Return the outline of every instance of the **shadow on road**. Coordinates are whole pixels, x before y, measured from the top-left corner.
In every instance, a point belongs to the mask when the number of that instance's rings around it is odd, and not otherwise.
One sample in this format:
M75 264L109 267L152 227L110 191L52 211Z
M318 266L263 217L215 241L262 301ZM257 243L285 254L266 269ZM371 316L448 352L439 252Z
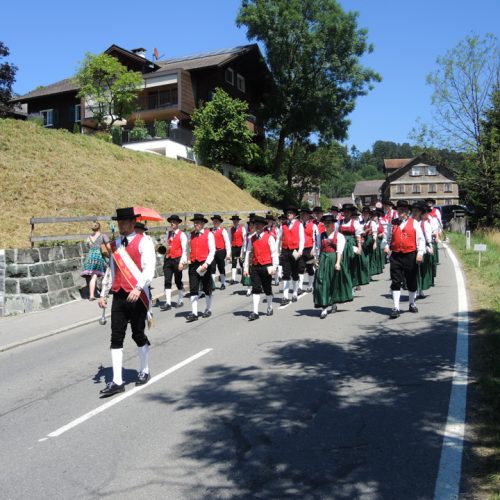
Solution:
M339 345L332 341L309 339L262 344L262 367L221 364L205 368L202 383L192 387L173 404L176 411L188 411L193 408L203 408L205 417L186 433L176 453L183 459L195 464L197 469L208 470L225 483L224 488L203 489L209 498L310 499L350 498L411 499L432 498L442 442L441 433L446 420L455 347L456 321L430 318L427 329L414 331L406 324L406 330L388 329L386 322L369 327L351 342ZM187 498L201 498L195 487L185 493ZM149 398L171 404L152 393Z

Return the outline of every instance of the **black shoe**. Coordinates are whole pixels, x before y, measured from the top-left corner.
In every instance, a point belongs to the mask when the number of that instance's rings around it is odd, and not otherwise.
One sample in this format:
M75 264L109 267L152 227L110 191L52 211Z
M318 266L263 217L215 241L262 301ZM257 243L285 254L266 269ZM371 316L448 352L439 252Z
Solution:
M420 293L417 297L418 299L422 299L426 298L425 294L424 293Z
M220 290L225 290L226 288L226 287L223 283L220 287Z
M249 315L248 321L253 321L259 319L259 314L257 314L253 312Z
M302 289L300 287L297 292L297 296L300 296L304 293Z
M160 307L161 312L162 311L167 311L171 309L173 307L169 304L165 304Z
M413 313L418 313L418 309L416 305L414 304L410 304L409 307L409 311Z
M203 314L202 315L203 318L209 318L212 314L213 313L209 310L205 310Z
M298 298L298 296L296 295L292 295L292 302L297 302Z
M289 304L290 303L290 299L283 298L281 301L280 306L284 306Z
M272 307L268 307L266 315L268 316L272 316L274 312Z
M182 300L176 303L176 308L179 308L183 306L184 304L184 303Z
M125 384L123 383L119 385L113 382L109 382L106 387L98 392L103 396L111 396L115 394L124 392L125 390Z
M400 315L400 310L395 308L393 308L390 315L390 319L394 319L399 317Z
M313 287L311 286L309 286L306 290L307 293L309 293L313 292Z
M328 309L328 313L333 313L337 311L337 305L335 304L331 306Z
M150 374L148 373L140 372L138 375L138 379L135 384L136 386L140 386L145 384L149 381L150 377Z
M204 292L200 292L202 293L199 293L199 299L201 299L205 297L205 293Z
M192 314L194 313L189 313L186 317L186 322L191 322L198 321L198 315Z

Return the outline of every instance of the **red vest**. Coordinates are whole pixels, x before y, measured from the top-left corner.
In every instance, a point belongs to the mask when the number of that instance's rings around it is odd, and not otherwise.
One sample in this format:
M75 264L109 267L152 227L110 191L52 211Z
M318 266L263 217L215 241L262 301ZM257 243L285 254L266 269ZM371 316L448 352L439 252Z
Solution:
M142 271L141 256L138 249L139 248L139 244L143 237L144 236L140 234L136 234L134 238L128 244L125 250L130 256L138 268L138 269ZM115 263L114 270L114 278L112 286L112 291L116 292L122 289L126 292L132 291L133 287L129 283L124 277L119 267ZM116 251L116 242L112 242L111 245L112 251Z
M371 226L371 222L367 222L369 223L364 224L364 230L365 236L369 236L373 234L373 232Z
M268 241L271 235L268 231L263 231L260 238L256 235L252 236L253 255L252 262L253 265L262 265L266 266L272 264L272 258L270 249Z
M318 223L317 221L318 231L321 235L322 234L326 231L326 227L324 223L320 221Z
M339 225L339 232L344 235L351 236L355 236L355 232L356 232L354 224L354 220L355 219L351 218L349 226L345 225L342 224L342 221Z
M402 230L400 225L393 225L392 230L392 237L390 247L391 251L402 253L407 253L416 251L416 234L413 223L414 223L414 218L408 218L405 226Z
M193 231L191 234L191 241L190 262L204 262L208 256L209 251L208 240L208 236L209 232L206 228L202 234L197 235Z
M384 229L383 225L379 222L378 224L378 228L377 233L379 236L382 235L384 235Z
M439 218L437 214L438 210L436 207L433 207L430 213L431 216L437 218Z
M282 248L291 250L300 248L299 247L300 240L299 235L299 228L301 223L297 220L296 220L291 230L285 222L282 227Z
M308 221L304 229L304 237L305 239L304 248L312 248L314 243L313 240L314 229L315 223L312 221Z
M325 232L321 239L321 252L332 253L337 251L337 238L338 232L336 231L335 230L333 239L329 239Z
M215 240L215 244L216 250L220 250L225 249L225 244L223 234L223 227L216 228L218 229L213 228L212 231L214 235Z
M276 239L277 237L277 232L276 227L272 226L273 227L266 227L266 231L272 236Z
M243 230L242 226L238 225L236 229L234 226L231 229L231 246L236 247L241 247L243 244Z
M173 259L178 258L182 256L181 231L178 231L177 234L173 234L170 230L168 237L168 243L170 247L167 257Z

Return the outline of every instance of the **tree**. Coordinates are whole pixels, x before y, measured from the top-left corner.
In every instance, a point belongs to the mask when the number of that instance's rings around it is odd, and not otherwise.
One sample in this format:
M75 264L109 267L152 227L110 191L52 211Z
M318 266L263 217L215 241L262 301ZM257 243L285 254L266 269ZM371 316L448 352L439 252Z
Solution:
M239 166L247 165L256 159L259 154L259 148L254 141L254 135L247 126L248 108L247 102L232 98L221 89L217 88L211 100L195 110L192 116L195 140L194 150L204 164L212 168L221 167L223 163Z
M483 129L482 122L485 113L491 103L490 99L494 88L498 88L500 75L500 50L497 39L493 34L488 34L483 38L476 36L468 36L444 56L437 59L438 70L428 75L427 82L434 87L432 102L434 108L437 131L446 146L461 151L472 151L480 155L483 139Z
M15 75L18 68L14 65L4 61L0 66L0 117L6 115L8 110L12 109L12 105L10 102L12 98L12 86L15 81ZM10 54L8 47L4 43L0 41L0 60Z
M75 79L80 88L78 96L85 99L86 105L92 112L98 128L105 126L110 130L116 120L127 118L136 108L137 98L142 88L144 81L141 73L130 70L115 58L106 54L95 55L87 53L85 58L76 75Z
M434 88L432 99L435 112L436 129L430 130L430 134L439 138L442 143L467 154L467 159L458 171L459 184L466 195L466 199L479 211L485 211L487 225L493 224L495 202L498 198L498 152L495 136L495 115L498 111L497 93L500 86L500 49L497 38L490 33L482 38L475 36L468 36L455 47L437 60L438 69L426 79Z
M349 122L347 117L354 108L356 98L367 93L373 81L380 81L380 75L360 65L360 56L373 50L367 43L367 31L357 27L357 14L343 11L335 0L243 0L237 19L237 26L247 26L247 35L250 40L255 39L263 43L268 64L274 80L275 89L265 107L267 111L265 118L270 128L276 131L278 145L274 162L275 175L280 175L286 140L293 135L306 138L312 133L317 133L322 140L345 139Z

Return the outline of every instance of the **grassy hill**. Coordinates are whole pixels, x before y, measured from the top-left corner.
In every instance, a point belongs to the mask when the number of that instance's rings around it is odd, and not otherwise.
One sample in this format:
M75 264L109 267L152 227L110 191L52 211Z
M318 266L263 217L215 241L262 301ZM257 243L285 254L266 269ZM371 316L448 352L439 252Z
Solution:
M243 211L265 209L266 207L218 173L206 168L150 154L130 151L91 137L60 130L49 130L32 123L0 118L0 174L1 178L0 201L0 248L19 248L29 246L30 217L101 215L111 215L117 207L134 206L148 206L162 213L183 212ZM52 224L41 226L37 234L87 233L89 224L61 225Z

